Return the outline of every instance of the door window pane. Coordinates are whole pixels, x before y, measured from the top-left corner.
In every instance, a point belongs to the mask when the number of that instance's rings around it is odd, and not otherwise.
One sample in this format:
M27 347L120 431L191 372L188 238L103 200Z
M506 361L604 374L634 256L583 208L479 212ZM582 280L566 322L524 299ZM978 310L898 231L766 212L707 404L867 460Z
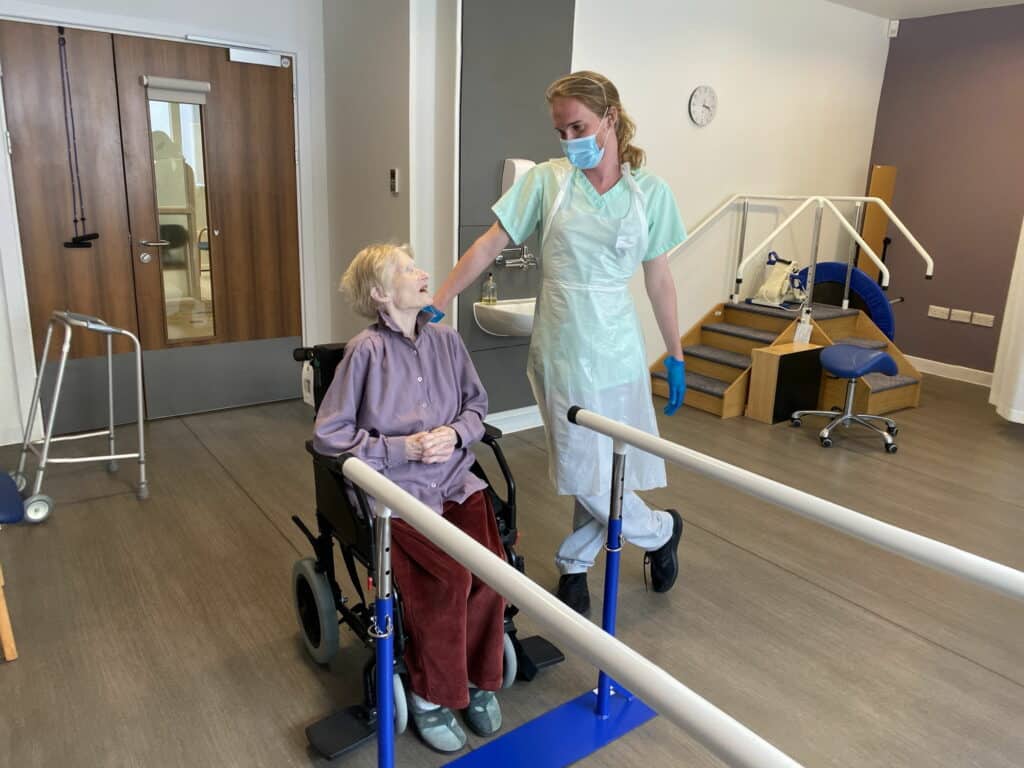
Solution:
M203 147L202 113L200 105L150 100L149 104L159 238L169 243L159 249L168 341L215 336L214 308Z

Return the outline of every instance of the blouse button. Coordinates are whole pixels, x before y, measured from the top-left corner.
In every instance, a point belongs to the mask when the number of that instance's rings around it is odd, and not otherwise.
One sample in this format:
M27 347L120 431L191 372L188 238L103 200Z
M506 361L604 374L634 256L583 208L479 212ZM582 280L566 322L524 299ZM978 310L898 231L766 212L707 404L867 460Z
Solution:
M416 378L418 382L422 382L423 380L422 376L420 376Z
M437 483L431 483L431 488L435 488L437 487Z

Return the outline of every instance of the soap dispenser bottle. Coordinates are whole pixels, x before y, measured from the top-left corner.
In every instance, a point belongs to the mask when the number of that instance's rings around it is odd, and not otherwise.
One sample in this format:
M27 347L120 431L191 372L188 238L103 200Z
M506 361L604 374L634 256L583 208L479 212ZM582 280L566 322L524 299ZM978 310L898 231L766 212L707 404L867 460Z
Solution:
M497 304L497 289L496 282L492 273L489 272L487 277L482 286L481 301L484 304Z

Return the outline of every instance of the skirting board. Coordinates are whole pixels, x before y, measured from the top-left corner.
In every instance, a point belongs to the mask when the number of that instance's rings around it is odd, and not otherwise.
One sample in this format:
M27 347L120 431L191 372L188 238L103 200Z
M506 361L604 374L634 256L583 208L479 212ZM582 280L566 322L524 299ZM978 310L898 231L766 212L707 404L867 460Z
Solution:
M0 431L0 446L3 446L15 444L21 444L24 435L20 429L11 428ZM11 469L12 472L14 468L7 468L5 467L0 469Z
M490 424L502 430L503 433L509 434L542 426L543 424L538 407L535 405L488 414L486 421Z
M921 372L941 377L988 387L991 388L993 372L980 370L907 355L906 359Z

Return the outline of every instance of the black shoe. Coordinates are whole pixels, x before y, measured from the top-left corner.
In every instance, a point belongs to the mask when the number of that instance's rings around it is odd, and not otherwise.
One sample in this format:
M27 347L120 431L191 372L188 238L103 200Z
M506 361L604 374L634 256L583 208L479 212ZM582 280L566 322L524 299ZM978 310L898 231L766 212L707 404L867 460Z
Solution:
M671 536L665 544L656 550L645 553L644 564L650 566L651 578L651 585L654 592L661 593L669 591L675 583L678 573L678 558L677 551L683 528L683 522L678 512L672 508L665 511L671 516L673 523L673 528Z
M557 587L556 596L569 607L582 615L586 616L590 610L590 597L587 582L587 573L565 574L561 576Z

